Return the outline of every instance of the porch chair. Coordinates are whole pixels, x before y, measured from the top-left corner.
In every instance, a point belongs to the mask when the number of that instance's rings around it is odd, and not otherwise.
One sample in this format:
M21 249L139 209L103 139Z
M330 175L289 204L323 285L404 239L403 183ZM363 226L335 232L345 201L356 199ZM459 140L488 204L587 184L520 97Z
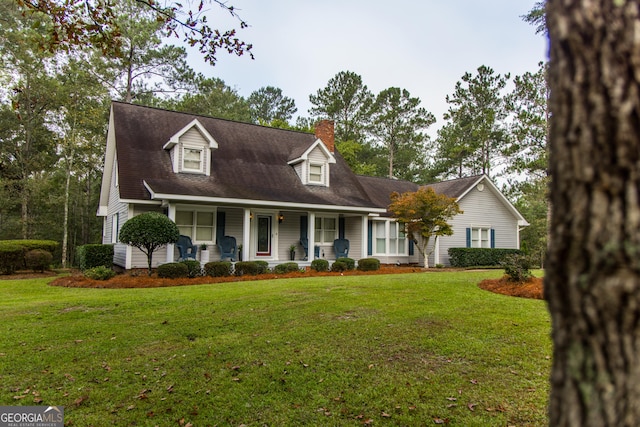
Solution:
M334 241L334 248L336 259L346 257L348 257L349 247L349 240L345 239L337 239L335 240Z
M197 246L193 244L190 237L184 235L180 235L176 245L179 251L179 260L185 260L190 258L196 260Z
M224 261L225 258L228 258L235 263L236 259L237 246L236 243L236 238L232 236L225 236L218 238L217 244L220 251L221 261Z
M301 238L300 241L300 243L303 248L304 252L304 256L303 260L308 260L308 238Z

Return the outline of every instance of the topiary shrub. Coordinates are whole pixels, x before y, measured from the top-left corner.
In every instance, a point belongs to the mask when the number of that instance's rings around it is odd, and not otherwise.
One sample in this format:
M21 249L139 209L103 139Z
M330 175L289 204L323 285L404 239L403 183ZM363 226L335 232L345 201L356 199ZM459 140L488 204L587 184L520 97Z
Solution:
M253 261L257 266L258 274L265 274L269 272L269 266L268 262L260 260L256 260L258 261Z
M311 262L311 269L312 269L318 272L324 272L329 271L329 263L327 260L323 259L316 259Z
M2 242L0 244L0 273L5 274L12 274L21 267L24 261L24 248L18 245Z
M184 278L188 277L189 271L187 265L180 263L177 262L173 263L168 263L157 266L157 274L159 278Z
M286 263L280 264L275 266L274 268L274 272L278 274L283 274L292 272L296 272L300 271L300 269L298 263L294 262L288 262Z
M504 257L504 259L501 263L501 265L505 270L505 275L510 282L521 283L527 282L532 276L530 269L531 267L531 258L522 254L512 254Z
M53 258L53 255L49 252L45 250L41 249L35 249L28 251L25 255L25 263L27 268L31 270L39 272L43 272L50 269Z
M331 271L334 272L343 272L348 270L348 266L345 262L340 260L336 260L331 267Z
M93 280L97 280L101 281L108 280L115 276L117 274L111 268L104 266L97 266L84 271L84 276L88 278Z
M187 272L187 277L192 278L199 277L203 275L202 267L199 261L195 260L184 260L179 263L181 263L187 266L188 274Z
M231 276L233 272L233 264L228 261L217 261L215 262L210 262L205 264L204 268L206 275L213 277L224 277Z
M86 244L78 247L76 251L77 261L80 270L84 271L84 270L100 266L104 266L109 268L113 265L114 249L114 244Z
M365 259L360 259L358 262L358 270L363 271L372 271L379 270L380 268L380 262L378 259L374 258L363 258Z
M341 257L336 260L336 262L341 262L345 264L346 264L346 269L349 270L354 270L356 266L356 262L354 259L346 257Z

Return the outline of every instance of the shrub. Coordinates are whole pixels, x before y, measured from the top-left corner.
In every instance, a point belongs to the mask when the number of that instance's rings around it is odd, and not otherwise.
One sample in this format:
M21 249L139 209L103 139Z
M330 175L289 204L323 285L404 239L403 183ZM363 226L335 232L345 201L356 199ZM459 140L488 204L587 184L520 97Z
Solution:
M506 277L509 281L519 283L524 283L532 277L532 274L530 270L531 266L531 258L522 254L512 254L504 257L504 259L501 264L505 270Z
M493 266L499 266L506 255L522 253L516 249L486 248L450 248L448 251L450 258L450 262L453 267Z
M245 261L241 262L236 262L235 267L235 276L249 275L253 276L266 273L268 270L268 263L265 261Z
M0 245L0 272L3 274L11 274L17 270L21 267L24 261L24 248L19 245L2 242Z
M295 262L288 262L286 263L280 264L275 266L274 268L274 272L278 274L283 274L293 272L297 272L301 269L299 269L299 265Z
M331 267L331 271L334 272L343 272L348 270L348 266L345 262L340 260L336 260Z
M107 280L115 276L117 274L110 268L103 265L91 268L84 271L84 276L90 279L104 281L102 280Z
M374 258L363 258L365 259L360 259L358 262L358 270L363 271L372 271L379 270L380 268L380 262L378 259Z
M81 271L100 266L104 266L109 268L113 265L114 249L114 244L86 244L78 247L76 251L78 265Z
M346 257L342 257L337 259L336 262L341 262L345 264L346 264L346 270L354 270L356 266L356 262L354 259Z
M233 271L233 264L228 261L217 261L215 262L210 262L205 264L204 268L206 275L213 277L224 277L231 276Z
M179 263L181 263L188 267L187 268L187 277L192 278L203 276L202 267L199 261L193 260L184 260Z
M25 263L27 268L34 271L43 272L46 270L49 270L53 259L53 255L49 252L45 250L41 249L35 249L28 251L25 255Z
M327 260L323 259L316 259L311 262L311 269L312 269L318 272L324 272L329 271L329 263Z
M0 243L5 244L10 244L22 246L26 251L37 249L41 249L49 252L53 254L59 246L58 242L50 240L5 240L0 242Z
M157 269L157 273L159 278L184 278L188 277L189 272L188 267L184 263L180 263L174 262L175 263L170 263L159 265Z

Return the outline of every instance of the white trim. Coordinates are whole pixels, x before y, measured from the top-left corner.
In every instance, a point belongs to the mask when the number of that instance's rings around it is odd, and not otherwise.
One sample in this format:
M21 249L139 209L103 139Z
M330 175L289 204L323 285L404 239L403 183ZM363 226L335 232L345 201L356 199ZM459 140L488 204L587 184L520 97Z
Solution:
M511 212L515 216L517 220L519 225L524 226L528 226L529 224L526 220L497 187L486 175L481 175L477 181L468 188L463 194L458 197L456 201L458 202L462 199L473 189L482 182L490 188L493 192Z
M203 138L208 142L209 148L218 148L218 143L198 120L199 119L195 119L180 130L170 138L168 142L164 144L163 149L170 149L175 145L179 144L179 139L187 132L193 128L196 127L198 131L202 134Z
M327 163L336 163L335 157L328 149L324 143L318 138L301 156L288 162L289 165L293 165L299 163L303 161L307 161L310 153L317 147L319 147L327 159Z
M206 148L202 146L198 146L191 144L182 144L181 149L180 157L181 161L180 168L180 172L192 173L199 174L206 174L205 155ZM199 152L199 160L200 168L198 169L187 168L185 165L185 150L190 150Z
M150 194L152 200L167 200L192 202L211 203L233 205L268 207L278 206L282 208L292 208L298 210L325 210L345 212L365 212L369 214L382 214L386 213L386 209L382 208L368 207L364 206L360 207L316 204L302 204L293 202L271 201L267 201L248 199L221 198L204 196L177 195L162 193L157 193L153 191L147 182L143 179L143 184Z

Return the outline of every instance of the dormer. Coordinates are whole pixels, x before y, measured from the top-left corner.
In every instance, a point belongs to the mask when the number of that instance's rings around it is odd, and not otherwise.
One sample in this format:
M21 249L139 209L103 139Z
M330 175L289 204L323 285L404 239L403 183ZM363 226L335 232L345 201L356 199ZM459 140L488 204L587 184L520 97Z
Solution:
M170 154L174 173L187 173L200 174L210 176L211 156L211 150L218 148L218 144L211 135L197 119L195 119L171 137L168 142L164 144L163 149L168 150Z
M334 122L327 120L323 120L316 124L315 134L317 138L315 142L308 147L301 155L294 155L294 158L287 163L293 167L303 184L308 185L329 186L330 164L336 163L334 155Z

